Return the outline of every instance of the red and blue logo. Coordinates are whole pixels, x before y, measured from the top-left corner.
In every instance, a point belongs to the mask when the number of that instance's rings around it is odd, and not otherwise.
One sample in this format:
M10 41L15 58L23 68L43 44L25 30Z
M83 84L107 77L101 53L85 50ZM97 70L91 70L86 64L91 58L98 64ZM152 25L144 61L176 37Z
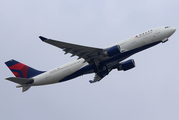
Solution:
M39 71L32 68L24 64L14 60L12 60L5 62L5 63L16 77L26 78L30 78L40 74L44 72L45 71Z

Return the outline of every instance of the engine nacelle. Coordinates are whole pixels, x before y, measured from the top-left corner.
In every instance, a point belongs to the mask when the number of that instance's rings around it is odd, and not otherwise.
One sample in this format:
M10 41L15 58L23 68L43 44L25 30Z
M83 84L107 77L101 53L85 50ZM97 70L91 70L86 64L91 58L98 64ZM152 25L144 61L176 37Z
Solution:
M116 45L107 49L102 53L106 56L107 56L111 57L116 55L122 52L121 51L121 50L119 45Z
M131 60L128 60L124 62L120 63L120 64L117 69L119 70L123 70L126 71L135 67L135 61L133 59L129 59Z

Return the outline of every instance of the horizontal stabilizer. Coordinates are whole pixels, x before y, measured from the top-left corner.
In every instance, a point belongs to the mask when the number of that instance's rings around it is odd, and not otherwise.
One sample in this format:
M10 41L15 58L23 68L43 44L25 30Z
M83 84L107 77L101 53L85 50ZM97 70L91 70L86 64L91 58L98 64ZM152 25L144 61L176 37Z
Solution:
M31 86L25 86L22 88L22 92L24 92L28 90Z
M14 77L10 77L5 79L8 80L22 85L27 84L31 84L35 81L33 79L23 78Z

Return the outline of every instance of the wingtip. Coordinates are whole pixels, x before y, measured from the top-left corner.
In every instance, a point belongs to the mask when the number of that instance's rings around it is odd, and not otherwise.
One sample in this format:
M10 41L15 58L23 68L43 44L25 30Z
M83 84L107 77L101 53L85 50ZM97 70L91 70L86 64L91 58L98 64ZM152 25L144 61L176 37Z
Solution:
M39 36L39 38L43 41L48 40L48 39L42 36Z
M93 81L91 80L88 81L91 83L93 83Z

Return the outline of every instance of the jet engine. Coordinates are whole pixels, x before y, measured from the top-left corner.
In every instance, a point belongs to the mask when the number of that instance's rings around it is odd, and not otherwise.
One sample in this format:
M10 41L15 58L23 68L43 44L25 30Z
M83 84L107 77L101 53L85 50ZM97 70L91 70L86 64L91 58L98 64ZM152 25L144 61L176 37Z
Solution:
M122 70L126 71L135 67L135 61L132 59L125 61L121 63L120 64L117 68L119 70L117 71Z
M119 45L115 45L115 46L108 48L105 50L104 49L103 55L111 57L116 55L122 52L121 51L121 50Z

